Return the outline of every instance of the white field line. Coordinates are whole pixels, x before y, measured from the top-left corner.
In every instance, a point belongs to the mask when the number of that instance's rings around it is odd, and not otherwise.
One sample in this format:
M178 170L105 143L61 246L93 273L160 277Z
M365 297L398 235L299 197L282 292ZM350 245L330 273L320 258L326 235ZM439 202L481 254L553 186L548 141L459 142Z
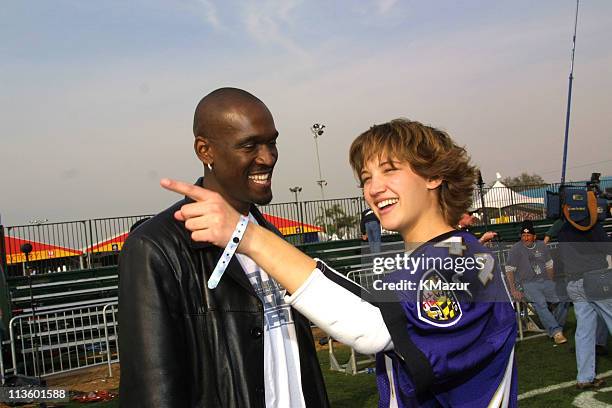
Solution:
M608 388L603 388L596 391L587 391L580 394L575 398L572 405L579 408L609 408L610 404L605 403L598 400L594 397L600 392L608 392L612 391L612 387L606 387Z
M576 382L575 380L553 385L534 390L529 391L519 395L517 400L522 400L561 389L570 387L575 386ZM612 370L607 371L598 375L599 378L606 377L612 375Z

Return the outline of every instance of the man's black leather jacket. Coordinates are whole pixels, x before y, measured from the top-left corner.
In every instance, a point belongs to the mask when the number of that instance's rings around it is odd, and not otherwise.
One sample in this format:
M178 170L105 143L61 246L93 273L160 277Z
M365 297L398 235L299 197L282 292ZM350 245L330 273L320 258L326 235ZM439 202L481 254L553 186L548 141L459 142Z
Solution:
M190 200L186 199L176 204L135 229L127 240L120 257L119 334L121 364L120 403L121 407L265 407L264 384L264 364L263 307L235 256L216 289L207 289L207 281L223 249L211 245L194 242L181 222L174 220L173 213ZM306 406L319 408L329 406L320 368L316 355L308 320L292 309L299 349L302 387ZM275 230L253 206L251 212L262 226Z

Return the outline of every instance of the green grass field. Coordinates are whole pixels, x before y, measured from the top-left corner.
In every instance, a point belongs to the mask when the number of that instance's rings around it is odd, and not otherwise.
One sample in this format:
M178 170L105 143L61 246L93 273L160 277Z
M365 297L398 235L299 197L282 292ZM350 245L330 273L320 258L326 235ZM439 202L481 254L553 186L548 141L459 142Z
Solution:
M571 314L566 325L566 333L569 343L556 347L553 342L544 336L517 343L516 354L519 376L519 394L575 380L576 372L573 335L574 337L575 323ZM328 350L321 350L319 356L332 407L361 408L377 407L378 398L374 374L360 374L353 376L330 371ZM520 398L518 406L541 408L587 407L596 408L612 406L612 375L607 380L610 387L606 386L600 392L578 391L573 385L527 398ZM597 358L597 372L602 373L612 370L612 355ZM336 347L338 362L347 362L350 351L345 347ZM108 403L86 404L91 407L102 408L118 407L118 401ZM79 407L83 404L70 404L69 407Z
M519 395L531 391L575 380L576 374L573 334L573 330L567 334L572 337L567 344L560 346L555 346L553 342L544 336L524 341L517 344L516 352L519 377ZM378 396L377 395L374 374L361 374L354 376L329 371L328 356L326 352L319 354L332 407L377 407ZM589 392L579 391L572 385L567 387L520 400L519 406L526 407L548 408L553 407L558 408L579 406L588 407L598 407L612 406L612 388L607 391L607 386L603 388L603 392ZM597 372L601 373L612 370L612 355L597 358ZM344 351L338 360L344 361L348 360L348 351ZM577 401L577 405L572 404L580 396L585 402ZM609 377L607 382L612 387L612 377ZM596 406L593 401L601 403Z

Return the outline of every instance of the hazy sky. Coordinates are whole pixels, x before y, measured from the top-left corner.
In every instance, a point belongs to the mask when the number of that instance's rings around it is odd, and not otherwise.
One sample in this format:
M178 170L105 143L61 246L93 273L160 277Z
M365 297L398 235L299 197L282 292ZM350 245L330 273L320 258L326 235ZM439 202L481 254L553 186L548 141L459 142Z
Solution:
M559 181L575 5L574 0L442 1L222 1L198 0L64 1L3 0L0 10L0 187L0 212L3 224L14 225L45 217L52 221L154 213L166 207L178 198L158 187L158 179L165 176L194 181L203 171L193 152L192 118L195 105L203 95L221 86L244 88L261 98L272 110L279 132L279 160L273 179L275 203L293 199L288 187L303 186L302 199L320 199L313 137L308 129L315 122L325 123L327 132L319 139L323 176L329 181L326 197L356 196L360 191L348 165L347 152L351 141L368 126L402 116L443 128L466 147L487 181L494 181L496 171L507 177L535 171L549 181ZM612 116L612 2L608 0L583 0L580 7L576 59L568 179L584 179L593 171L612 175L612 136L608 121Z

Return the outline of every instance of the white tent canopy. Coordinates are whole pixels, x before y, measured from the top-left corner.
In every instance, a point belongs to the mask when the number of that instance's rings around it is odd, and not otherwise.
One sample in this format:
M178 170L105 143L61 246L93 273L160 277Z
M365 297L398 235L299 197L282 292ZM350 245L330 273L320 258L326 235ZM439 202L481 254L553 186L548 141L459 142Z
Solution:
M484 207L500 209L514 205L529 204L535 204L544 205L544 198L529 197L516 192L504 185L501 181L497 180L493 186L484 194ZM471 210L475 210L482 209L483 205L479 191L475 189L473 196L473 201Z

